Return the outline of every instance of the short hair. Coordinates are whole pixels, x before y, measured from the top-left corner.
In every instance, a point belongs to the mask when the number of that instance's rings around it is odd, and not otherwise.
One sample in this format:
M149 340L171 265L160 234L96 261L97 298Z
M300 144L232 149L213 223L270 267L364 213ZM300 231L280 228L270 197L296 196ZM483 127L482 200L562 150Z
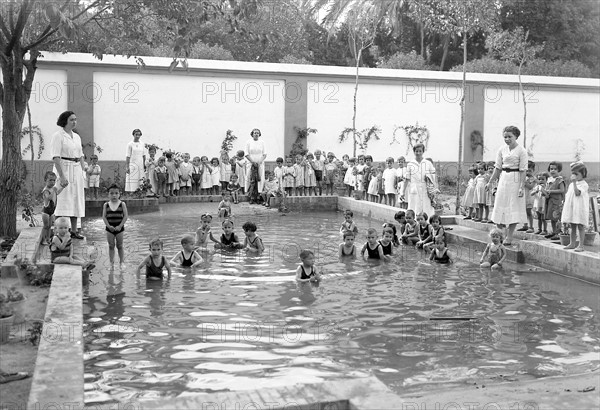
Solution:
M98 156L96 154L92 154L90 157L91 160L96 159L98 159Z
M384 234L389 233L393 237L395 233L394 232L392 228L390 227L385 227L384 229L383 227L382 235L386 235Z
M213 157L210 162L212 163L216 161L218 165L219 164L220 164L219 158L215 157Z
M543 178L548 179L550 176L548 172L542 172L537 174L537 177L545 177Z
M259 132L259 136L262 136L260 129L256 128L254 128L250 133L251 136L253 136L254 131L258 131Z
M256 224L254 222L248 221L242 225L242 227L243 231L247 231L256 232L257 228Z
M194 244L194 237L190 235L186 235L182 237L181 241L181 245L190 244Z
M194 156L193 159L193 161L198 160L200 160L200 157L196 156Z
M391 229L394 236L397 232L396 226L394 224L390 223L384 223L383 226L385 232L385 229Z
M581 173L583 178L587 178L587 169L584 163L582 162L575 162L570 164L570 169L573 174L577 173Z
M238 179L239 178L237 174L233 173L232 173L230 177L230 180Z
M58 118L56 124L61 127L65 127L67 124L68 120L70 116L76 114L72 111L66 111L62 113L61 113Z
M157 151L156 148L157 147L152 146L148 148L148 152L155 152Z
M553 166L554 166L557 168L558 172L561 172L563 167L562 163L558 161L551 161L548 166L548 169L546 170L550 171L550 167Z
M487 167L485 168L490 169L494 169L495 167L495 161L490 161L486 163Z
M153 238L149 243L149 247L151 250L152 246L156 245L160 246L161 249L163 249L164 245L163 241L159 238Z
M365 155L363 154L359 154L357 158L360 159L362 158L365 159Z
M236 152L236 156L240 157L244 157L245 156L245 152L243 150L239 150Z
M417 214L416 217L421 217L426 221L428 220L428 216L426 212L421 212Z
M446 245L446 239L444 235L436 235L434 239L434 243L436 243L440 242L444 244L445 247Z
M349 209L347 209L344 211L344 215L348 215L352 217L353 217L353 211Z
M107 191L109 191L113 189L115 189L119 191L120 193L121 189L118 185L113 183L114 184L112 184L108 187Z
M399 211L394 215L394 219L397 220L401 219L405 217L405 212L403 211Z
M161 161L165 162L163 161L167 161L166 160L165 156L162 156L158 158L159 163Z
M301 260L305 260L307 258L312 255L314 258L314 252L310 250L305 249L300 252L299 256Z
M415 215L415 211L411 209L410 209L406 211L406 215L404 216L409 216L409 215L413 217L414 219Z
M169 151L170 152L165 152L164 155L166 158L172 158L173 156L173 154Z
M202 221L206 220L208 221L212 221L213 218L211 214L207 213L205 213L201 215L200 220Z
M398 156L398 162L400 162L400 160L405 161L406 161L406 158L404 156L400 156L399 158Z
M370 155L365 155L364 158L365 156L365 160L369 160L373 161L373 157Z
M355 237L355 235L353 231L349 230L345 230L343 234L343 239L346 239L348 237Z
M356 158L352 157L353 158L349 158L348 161L349 162L356 162Z
M232 227L234 227L234 223L232 219L228 218L227 218L222 221L222 226L224 226L228 223L231 224Z
M517 139L520 135L520 130L516 126L508 125L510 126L506 126L503 130L503 133L506 132L512 133Z
M478 175L478 169L474 166L472 166L468 168L468 172L472 172L474 175Z
M440 223L440 224L442 223L440 215L434 214L429 218L429 223L432 223L436 221Z
M390 162L392 163L396 162L395 161L393 157L389 157L386 159L386 163Z
M139 133L141 137L142 133L141 130L136 128L136 130L135 128L132 132L132 135L134 135L134 137L136 133Z
M306 155L307 158L314 158L314 155L312 153L308 152Z
M528 160L528 163L527 168L532 170L534 171L536 167L536 165L534 161Z
M278 163L279 162L283 162L283 158L281 157L277 157L276 162Z
M501 230L497 228L493 228L489 233L490 238L493 236L498 236L500 237L500 241L502 242L504 238L504 234Z
M418 143L413 146L413 153L415 152L417 148L421 148L424 153L426 151L425 146L423 143Z
M367 231L367 235L373 235L373 234L377 235L377 230L374 228L369 228Z
M69 218L65 217L59 217L55 220L54 225L56 226L63 225L70 226L70 222Z
M47 171L44 176L44 181L46 181L51 177L57 178L56 177L58 176L52 171Z

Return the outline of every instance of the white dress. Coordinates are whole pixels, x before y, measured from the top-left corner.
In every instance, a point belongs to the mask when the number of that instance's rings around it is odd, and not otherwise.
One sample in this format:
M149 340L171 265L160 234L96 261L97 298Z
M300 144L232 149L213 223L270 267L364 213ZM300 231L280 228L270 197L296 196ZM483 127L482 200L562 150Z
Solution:
M405 175L406 180L409 180L407 190L406 188L408 208L414 210L416 214L424 211L429 216L434 214L434 210L427 192L427 188L425 178L427 175L435 183L435 169L432 163L423 158L419 164L416 160L410 161L407 165Z
M573 184L569 183L568 189L566 194L560 222L565 223L581 224L587 227L589 222L589 186L585 180L576 181L577 188L581 191L579 196L575 195Z
M392 168L386 168L383 172L384 188L385 194L395 194L396 192L396 176L397 174L396 169Z
M508 225L516 223L523 223L527 221L526 210L526 200L525 196L518 197L520 172L502 172L498 182L498 186L495 197L494 207L491 214L491 219L494 223L499 224ZM499 149L496 160L495 168L500 169L515 169L523 172L527 170L528 159L527 152L522 146L518 145L512 150L506 145Z
M126 157L130 157L129 164L129 172L126 176L125 187L125 192L134 192L140 185L140 180L145 176L144 169L144 162L145 150L144 143L131 141L127 146Z
M259 138L256 142L252 137L246 143L246 148L245 153L250 156L250 161L259 163L259 170L260 180L258 184L258 191L259 193L263 191L264 182L265 176L265 166L263 157L266 153L263 140ZM249 186L250 173L247 171L246 177L248 180L247 186Z
M85 204L84 181L83 170L79 159L83 156L81 141L80 136L76 133L72 131L72 138L68 133L61 129L52 136L50 149L51 157L75 158L79 161L74 161L61 159L61 166L65 177L69 183L61 192L57 197L57 201L55 215L59 216L74 217L85 217ZM56 167L54 165L54 171L59 178ZM57 180L57 185L61 182Z

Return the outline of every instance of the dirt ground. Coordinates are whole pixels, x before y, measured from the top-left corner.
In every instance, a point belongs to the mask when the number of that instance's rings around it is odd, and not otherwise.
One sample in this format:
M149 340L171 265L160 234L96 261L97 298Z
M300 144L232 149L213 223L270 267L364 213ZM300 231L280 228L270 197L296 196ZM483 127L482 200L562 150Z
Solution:
M22 306L25 319L24 323L14 325L11 330L11 334L8 342L0 344L0 369L4 372L10 373L19 372L27 372L30 376L28 378L3 384L0 384L0 408L25 408L27 402L37 355L37 344L35 347L29 340L29 334L28 330L33 322L43 320L45 313L49 290L48 286L44 288L33 286L21 286L18 278L1 278L0 290L4 293L6 289L15 286L25 297L25 302ZM17 403L18 407L9 404L12 403Z

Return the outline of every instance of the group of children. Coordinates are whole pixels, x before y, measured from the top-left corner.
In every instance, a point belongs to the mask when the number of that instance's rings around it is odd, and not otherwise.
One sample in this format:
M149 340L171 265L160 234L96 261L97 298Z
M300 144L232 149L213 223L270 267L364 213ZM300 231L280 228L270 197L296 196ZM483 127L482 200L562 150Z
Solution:
M587 169L582 162L571 163L571 177L568 192L566 182L561 174L563 167L562 163L557 161L550 162L546 171L535 174L535 162L528 161L528 167L523 185L524 191L527 220L518 231L540 235L550 240L558 240L564 223L571 223L574 218L578 221L571 232L581 229L585 230L588 223L589 211L589 188L585 180L587 176ZM485 187L492 175L495 164L493 161L488 163L480 162L469 168L469 179L462 200L462 205L466 215L465 219L472 219L473 221L492 224L494 222L488 219L490 207L494 205L496 186L486 191ZM583 247L574 245L568 248L583 251ZM534 229L533 219L537 219L537 230ZM548 221L550 221L551 231L548 231ZM575 242L574 238L571 243Z

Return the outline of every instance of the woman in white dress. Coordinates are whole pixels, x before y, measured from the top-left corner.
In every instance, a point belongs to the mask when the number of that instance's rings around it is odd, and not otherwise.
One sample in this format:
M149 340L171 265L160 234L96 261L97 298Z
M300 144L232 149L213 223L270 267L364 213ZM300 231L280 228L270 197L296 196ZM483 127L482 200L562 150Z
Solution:
M132 133L134 140L128 143L126 154L126 171L125 192L135 192L139 187L142 179L145 175L145 165L146 161L145 148L144 144L140 140L142 133L139 129L135 129Z
M61 185L65 188L58 194L56 208L54 213L58 216L69 217L71 222L71 237L78 239L84 239L76 230L77 224L77 219L85 216L85 198L83 168L84 157L82 149L81 138L74 130L77 124L77 118L74 112L70 111L65 111L58 117L57 125L63 128L52 135L50 151L54 164L54 171L57 175Z
M265 174L265 170L264 161L267 155L265 151L264 142L259 139L261 135L261 131L256 128L251 131L251 139L247 140L245 149L246 157L251 163L255 163L259 165L259 172L260 180L258 184L258 192L262 193L263 189ZM250 174L249 171L246 175L246 178L249 180ZM247 182L246 186L249 186L249 182Z
M513 235L516 225L527 221L526 210L526 200L524 193L525 174L528 166L528 156L526 150L516 142L521 132L516 126L506 126L503 131L505 145L498 150L494 171L485 187L486 190L490 190L493 183L499 178L491 219L496 224L498 228L503 229L508 225L507 234L503 244L509 247L512 243Z
M420 143L413 146L413 152L415 156L415 160L409 162L406 167L404 173L404 178L400 191L402 194L400 198L400 202L408 202L408 209L413 210L417 214L421 212L425 212L429 216L433 215L435 211L428 195L426 178L436 185L435 167L429 160L422 158L425 151L425 145Z

